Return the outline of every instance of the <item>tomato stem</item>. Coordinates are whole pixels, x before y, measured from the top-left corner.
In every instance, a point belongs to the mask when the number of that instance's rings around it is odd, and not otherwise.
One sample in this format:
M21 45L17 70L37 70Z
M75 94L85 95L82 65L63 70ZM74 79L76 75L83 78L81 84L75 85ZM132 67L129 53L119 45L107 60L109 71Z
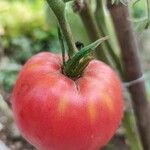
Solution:
M65 66L65 48L62 34L60 28L58 26L58 33L59 41L61 46L62 56L63 66Z
M47 0L48 3L50 7L53 11L55 15L56 16L60 26L63 34L65 38L68 48L68 52L69 58L71 58L77 50L72 34L70 26L66 17L65 10L66 4L61 0Z

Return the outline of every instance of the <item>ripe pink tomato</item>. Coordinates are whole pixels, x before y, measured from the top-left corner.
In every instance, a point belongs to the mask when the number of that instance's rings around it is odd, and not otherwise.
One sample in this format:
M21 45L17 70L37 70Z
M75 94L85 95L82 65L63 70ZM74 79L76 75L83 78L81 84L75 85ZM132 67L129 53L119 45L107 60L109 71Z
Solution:
M38 149L41 150L97 150L107 144L114 134L120 123L123 115L123 102L121 82L115 72L108 66L102 62L93 59L86 68L80 78L74 81L61 73L61 69L62 61L58 55L47 52L42 52L32 57L25 65L20 73L13 91L12 100L12 104L15 120L24 138Z

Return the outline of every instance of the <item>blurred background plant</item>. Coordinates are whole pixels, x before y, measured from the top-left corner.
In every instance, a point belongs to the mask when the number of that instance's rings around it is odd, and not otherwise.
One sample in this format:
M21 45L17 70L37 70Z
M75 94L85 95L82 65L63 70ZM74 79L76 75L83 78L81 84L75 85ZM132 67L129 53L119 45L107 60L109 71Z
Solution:
M39 0L0 0L0 93L3 95L4 99L8 99L11 91L16 79L18 73L25 61L33 55L41 51L51 51L56 53L60 53L60 46L58 41L57 32L57 25L55 17L45 1ZM150 29L146 29L147 21L147 4L145 0L133 1L130 6L130 10L132 15L129 19L133 22L135 31L137 32L139 40L140 53L140 57L142 61L142 65L146 81L146 87L147 93L150 100L150 67L149 65L150 61L149 57L150 45ZM87 34L81 19L78 14L73 12L70 2L67 5L67 14L75 40L83 42L84 44L88 44L90 41ZM32 148L16 133L13 135L10 135L5 127L1 128L1 124L9 123L11 119L6 119L3 114L6 112L0 112L0 135L4 136L1 140L6 141L6 144L9 145L10 149L19 150L28 149ZM119 136L115 136L112 140L112 144L111 142L106 149L114 150L121 149L123 150L123 145L125 150L129 149L128 143L125 137L123 136L124 132L119 130ZM113 45L118 56L119 56L119 50L109 14L105 9L105 18L107 26L109 30L109 34L113 36L112 41ZM0 104L0 111L2 106L2 98ZM92 5L92 9L95 9L95 5ZM10 136L16 136L11 140ZM20 145L16 142L21 141ZM20 140L15 140L18 138ZM14 129L14 123L13 126Z

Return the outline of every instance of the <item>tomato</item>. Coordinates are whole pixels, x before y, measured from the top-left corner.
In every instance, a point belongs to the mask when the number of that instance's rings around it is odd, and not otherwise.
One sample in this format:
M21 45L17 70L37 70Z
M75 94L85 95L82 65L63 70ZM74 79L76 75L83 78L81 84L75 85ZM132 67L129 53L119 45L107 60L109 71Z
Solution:
M114 134L120 123L123 115L123 102L121 82L115 72L107 65L97 60L92 60L85 69L81 77L75 80L75 81L62 74L61 68L62 62L58 55L47 52L42 52L30 58L24 66L20 73L13 91L12 98L12 106L15 120L24 138L38 149L41 150L97 150L107 144Z

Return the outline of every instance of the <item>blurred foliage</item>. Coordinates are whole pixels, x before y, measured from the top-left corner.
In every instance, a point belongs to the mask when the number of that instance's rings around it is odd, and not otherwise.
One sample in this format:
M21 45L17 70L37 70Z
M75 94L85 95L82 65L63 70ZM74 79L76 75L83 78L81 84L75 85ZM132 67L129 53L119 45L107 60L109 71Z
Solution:
M55 35L50 26L48 26L45 20L45 8L44 10L45 5L39 0L35 0L31 1L27 0L23 0L21 1L0 1L0 13L1 11L0 19L1 25L0 23L1 29L3 31L1 43L4 48L4 51L7 56L10 56L19 63L23 63L30 57L34 54L42 50L49 50L52 42L57 39Z
M2 88L3 86L3 88L6 92L10 92L12 89L12 84L13 86L16 80L17 75L21 67L21 66L13 62L11 62L7 59L5 59L7 58L3 59L3 63L1 63L0 68L1 72L0 73L0 88Z
M58 50L58 45L56 37L56 35L51 27L46 23L45 14L45 6L43 2L44 1L38 0L22 0L18 1L12 0L11 1L1 0L0 3L0 43L2 46L1 50L6 59L2 57L1 63L0 70L1 70L0 75L0 84L8 93L11 89L14 83L19 70L16 66L18 66L18 64L24 64L26 60L34 54L43 50L49 50L54 44L55 42L55 48L56 46Z
M147 12L145 11L147 11L146 8L146 1L144 0L135 0L131 3L131 7L134 8L130 10L132 10L132 14L134 18L138 18L145 17Z
M134 23L135 29L138 33L142 33L144 30L149 20L148 15L147 5L147 1L143 0L133 0L131 3L130 8L131 6L131 10L132 18L129 19Z

